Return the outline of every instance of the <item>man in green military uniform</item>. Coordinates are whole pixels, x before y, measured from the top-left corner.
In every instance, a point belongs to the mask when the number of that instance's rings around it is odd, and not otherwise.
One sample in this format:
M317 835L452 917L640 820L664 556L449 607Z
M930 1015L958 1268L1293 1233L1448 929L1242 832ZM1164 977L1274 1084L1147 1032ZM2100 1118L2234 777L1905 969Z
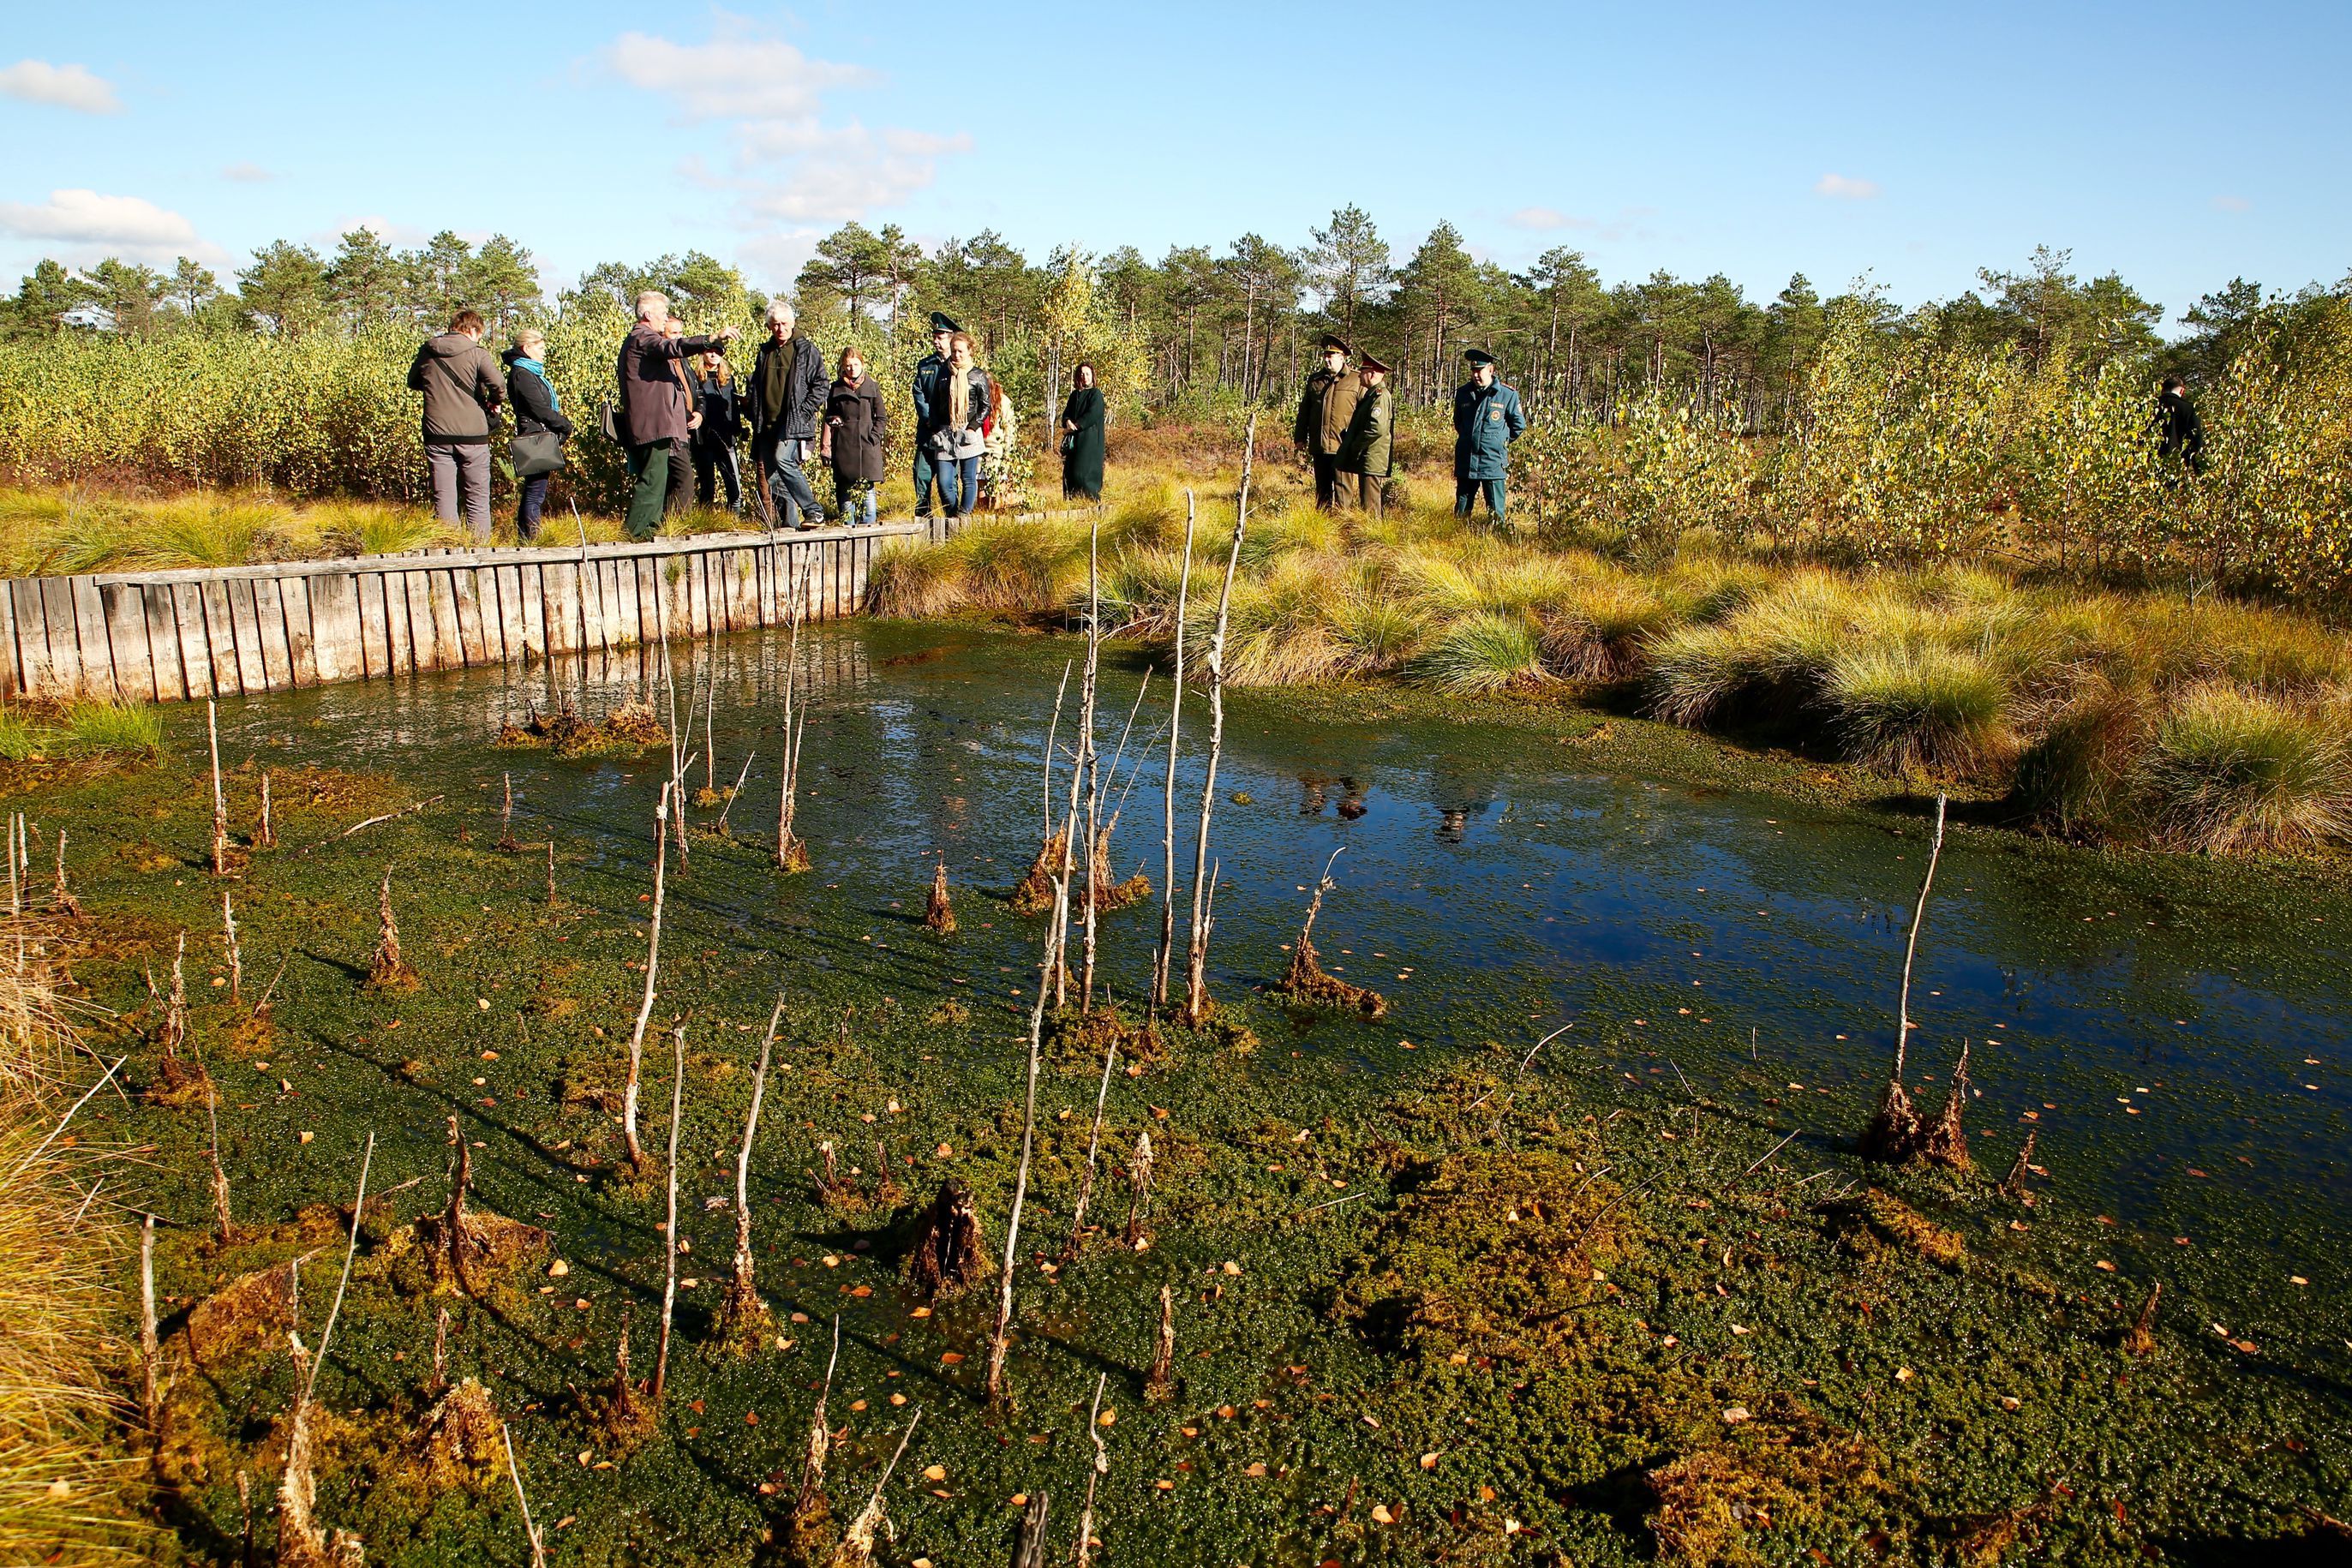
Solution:
M1390 367L1367 352L1360 356L1358 395L1336 459L1343 492L1352 485L1362 511L1376 521L1383 516L1386 489L1392 471L1393 395L1383 383Z
M1528 426L1517 393L1497 380L1494 357L1482 348L1466 350L1465 359L1472 366L1472 380L1456 391L1453 418L1457 437L1454 457L1456 489L1455 516L1468 518L1477 493L1483 489L1493 522L1499 526L1506 521L1506 484L1509 446Z
M1337 458L1360 389L1358 378L1347 374L1349 345L1338 336L1327 335L1321 340L1324 365L1307 378L1294 428L1294 444L1307 457L1314 469L1317 506L1328 510L1354 497L1351 479L1344 486Z

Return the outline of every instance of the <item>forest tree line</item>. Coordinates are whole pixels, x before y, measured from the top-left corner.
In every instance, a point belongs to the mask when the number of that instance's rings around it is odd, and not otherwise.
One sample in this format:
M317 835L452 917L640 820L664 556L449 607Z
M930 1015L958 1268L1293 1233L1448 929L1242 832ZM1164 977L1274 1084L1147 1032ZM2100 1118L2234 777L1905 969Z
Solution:
M1173 247L1155 263L1129 247L1094 256L1066 248L1036 262L992 231L925 248L896 227L845 224L821 240L789 290L807 331L822 342L901 342L898 326L943 310L976 332L987 357L1019 357L1013 382L1061 381L1066 363L1116 344L1118 390L1161 409L1194 403L1284 403L1295 396L1322 332L1337 331L1395 365L1393 383L1407 405L1437 405L1458 384L1461 349L1474 343L1497 354L1506 378L1554 415L1609 419L1629 397L1662 394L1759 429L1785 422L1836 318L1859 314L1889 336L2015 356L2039 368L2057 356L2092 371L2122 359L2210 378L2259 331L2292 333L2317 306L2352 295L2352 278L2285 294L2238 278L2182 310L2173 340L2163 338L2164 310L2116 274L2079 278L2066 251L2040 247L2017 268L1986 268L1958 298L1905 308L1863 283L1827 297L1802 273L1764 301L1720 273L1695 281L1657 270L1645 279L1606 281L1580 250L1554 247L1522 272L1473 258L1454 226L1443 222L1406 254L1351 205L1291 247L1249 233L1223 247ZM169 272L112 258L80 270L44 259L0 307L0 329L17 338L68 331L256 333L285 339L385 328L436 331L461 307L480 310L494 331L625 303L641 288L660 288L690 322L753 321L770 300L737 269L697 250L639 263L605 262L551 297L530 250L501 234L477 247L447 230L406 251L363 227L343 235L331 253L281 239L226 277L184 257ZM1093 329L1074 338L1060 329L1076 296Z

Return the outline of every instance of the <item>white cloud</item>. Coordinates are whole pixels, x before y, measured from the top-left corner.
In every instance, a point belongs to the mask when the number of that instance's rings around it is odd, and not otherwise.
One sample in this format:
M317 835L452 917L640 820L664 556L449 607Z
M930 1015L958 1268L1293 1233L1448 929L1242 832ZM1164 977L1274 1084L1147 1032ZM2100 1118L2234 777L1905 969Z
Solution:
M41 60L26 58L0 69L0 95L24 101L48 104L93 114L120 113L121 107L112 85L80 65L56 66Z
M220 257L219 248L201 239L189 219L139 197L101 195L89 189L58 189L44 205L0 202L0 235L38 242L66 260L93 259L104 254L147 263L167 262L180 254L205 259Z
M899 205L936 182L940 159L971 150L972 137L830 120L827 97L837 90L878 85L879 74L859 65L813 59L787 42L760 34L750 21L722 13L711 42L689 45L639 32L626 33L602 52L603 64L627 85L668 97L680 122L721 124L731 145L732 174L716 172L700 152L691 153L679 164L681 178L700 188L735 193L735 219L748 233L740 253L745 263L790 276L812 250L823 226L836 225Z
M1576 217L1551 207L1534 205L1520 208L1507 216L1505 222L1512 227L1538 232L1574 227L1592 227L1593 220Z
M605 61L617 75L635 88L672 95L681 118L691 120L741 118L796 118L816 114L824 93L835 88L873 85L878 79L866 68L812 59L785 41L753 37L740 19L722 17L719 35L706 45L683 45L643 33L625 33L605 51Z
M271 182L278 177L276 173L250 161L236 163L226 167L221 171L221 177L231 182L245 184L260 184Z
M1871 200L1882 195L1882 187L1874 181L1830 173L1821 177L1812 188L1815 195L1828 198L1846 200Z
M2240 214L2251 211L2253 205L2250 199L2235 195L2218 195L2212 200L2213 208L2226 213Z

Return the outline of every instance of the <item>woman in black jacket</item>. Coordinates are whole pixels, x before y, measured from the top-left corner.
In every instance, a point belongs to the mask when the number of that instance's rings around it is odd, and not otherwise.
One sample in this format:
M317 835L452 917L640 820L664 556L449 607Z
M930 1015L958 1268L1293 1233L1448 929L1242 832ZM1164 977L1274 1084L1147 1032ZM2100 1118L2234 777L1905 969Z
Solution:
M835 476L837 516L845 525L873 526L877 521L877 488L886 473L887 404L878 384L866 374L864 360L855 348L847 348L838 357L838 377L830 384L822 440Z
M541 359L545 347L545 336L536 329L523 328L515 334L512 346L501 358L508 368L507 387L516 423L516 437L553 435L559 443L573 435L573 424L561 412L561 403ZM519 475L520 491L516 525L519 540L529 543L537 534L552 469L536 474Z
M741 511L741 487L736 450L742 437L744 422L739 389L721 353L714 350L700 355L693 374L694 405L701 419L689 433L689 448L695 472L696 498L699 505L709 506L714 502L717 479L723 479L729 510Z

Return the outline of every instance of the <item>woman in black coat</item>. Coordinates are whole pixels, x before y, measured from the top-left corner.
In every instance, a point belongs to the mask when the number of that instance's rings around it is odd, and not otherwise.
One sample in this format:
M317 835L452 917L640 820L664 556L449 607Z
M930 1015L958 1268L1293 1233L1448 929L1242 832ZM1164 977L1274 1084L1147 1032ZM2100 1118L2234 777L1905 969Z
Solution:
M877 382L866 374L863 358L855 348L847 348L839 356L838 375L829 387L824 423L824 456L829 460L835 476L837 514L844 524L873 526L877 521L877 488L886 474L887 404Z
M737 452L745 427L740 390L721 353L714 350L700 355L693 375L693 405L701 417L689 433L689 448L695 473L696 497L698 505L712 505L719 479L723 479L730 511L741 511L741 485Z
M561 442L574 434L572 421L561 412L560 395L554 391L541 357L545 350L545 336L536 329L525 328L517 332L510 349L501 358L508 368L507 385L518 437L553 435ZM516 528L519 540L528 543L537 533L552 470L520 477Z
M1103 395L1096 385L1096 373L1091 363L1082 363L1076 369L1074 387L1063 412L1064 499L1100 502L1104 485L1107 410Z

